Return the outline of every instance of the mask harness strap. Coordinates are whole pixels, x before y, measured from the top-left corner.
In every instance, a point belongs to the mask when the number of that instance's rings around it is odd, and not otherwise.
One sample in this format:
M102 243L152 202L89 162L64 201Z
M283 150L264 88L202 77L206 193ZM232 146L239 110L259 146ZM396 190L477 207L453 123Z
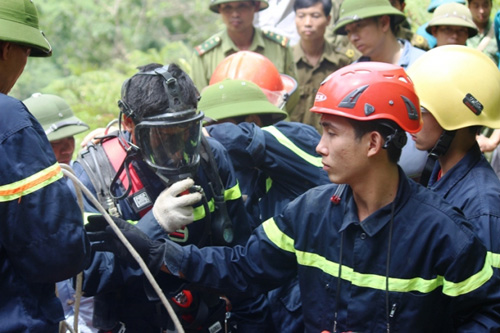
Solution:
M122 114L132 119L132 120L136 125L140 120L139 116L123 99L119 99L118 104L120 111L118 122L119 124L118 139L123 148L126 152L126 156L122 164L116 173L109 187L110 192L113 199L118 200L126 198L132 189L132 182L129 170L130 163L137 158L140 153L139 148L130 141L126 139L123 133L121 124L122 120ZM161 75L164 79L165 90L169 101L169 107L179 103L178 97L179 91L177 81L168 71L168 64L152 71L135 73L135 75ZM129 184L127 189L122 195L116 196L113 195L113 189L115 189L118 183L119 177L125 171ZM131 78L122 85L121 96L126 95Z
M420 184L426 187L428 184L437 159L445 154L449 148L454 137L455 137L456 131L450 131L444 130L435 146L430 150L425 166L420 178Z
M201 138L202 152L201 156L205 172L206 170L209 180L209 185L212 192L215 207L214 216L211 220L211 245L228 245L232 244L234 236L232 223L228 213L224 195L225 189L221 179L218 173L218 167L216 163L214 155L206 138L203 135Z

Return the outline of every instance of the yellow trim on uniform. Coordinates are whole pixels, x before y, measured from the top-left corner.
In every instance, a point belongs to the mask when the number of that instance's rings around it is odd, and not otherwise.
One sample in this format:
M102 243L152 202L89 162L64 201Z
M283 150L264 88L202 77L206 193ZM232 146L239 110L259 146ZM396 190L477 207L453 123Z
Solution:
M492 255L489 251L486 258L485 264L482 270L465 280L457 283L445 280L441 275L433 279L425 279L418 277L408 279L404 279L389 277L389 291L398 292L410 292L414 291L424 293L429 293L442 286L443 290L443 294L454 297L466 294L478 288L490 279L493 274L493 270L490 264L493 262ZM339 264L331 261L318 254L295 250L294 245L294 240L282 232L277 226L273 218L266 220L263 224L263 228L266 235L276 246L285 251L295 253L299 264L303 266L314 267L334 277L338 278ZM342 265L341 278L357 286L380 290L386 290L386 277L382 275L358 273L348 266ZM495 260L499 260L498 255Z
M239 199L242 196L241 191L239 187L239 183L236 184L236 185L231 188L227 189L225 189L224 194L224 200L226 201ZM198 221L202 219L206 216L206 213L203 205L201 205L194 208L194 221ZM208 203L208 207L211 213L215 211L215 205L213 197Z
M322 168L321 157L314 156L307 153L298 147L289 139L274 126L269 126L267 127L263 127L262 129L274 136L278 141L281 144L289 149L304 160L310 164L317 167Z
M500 254L495 253L491 253L491 263L492 267L496 268L500 268Z
M231 200L235 200L241 198L242 195L241 192L239 185L239 183L235 183L237 184L231 188L227 189L225 189L224 194L224 200L226 201Z
M29 194L38 190L64 177L61 170L60 165L56 162L55 164L30 176L26 178L10 184L0 186L0 202L5 202L17 199L25 195Z
M269 176L266 180L266 192L267 194L270 190L272 186L273 181Z

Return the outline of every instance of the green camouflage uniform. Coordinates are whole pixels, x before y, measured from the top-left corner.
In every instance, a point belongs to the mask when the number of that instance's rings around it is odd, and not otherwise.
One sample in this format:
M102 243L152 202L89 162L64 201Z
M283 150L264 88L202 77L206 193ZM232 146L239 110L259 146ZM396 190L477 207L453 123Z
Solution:
M309 112L309 109L313 106L316 93L322 81L330 74L338 69L351 63L352 59L342 53L337 52L329 43L325 42L324 51L317 65L313 66L309 63L300 45L300 43L292 47L297 72L298 88L300 99L297 105L295 106L290 114L290 120L307 124L313 126L321 132L321 127L319 123L321 115L316 113Z
M191 76L196 86L200 91L208 85L211 75L219 63L226 57L239 51L239 50L229 37L226 29L211 37L201 44L195 47L195 52L191 60ZM286 74L296 78L296 73L288 38L273 32L268 32L255 28L254 37L251 45L248 50L261 54L270 59L277 68L280 73Z

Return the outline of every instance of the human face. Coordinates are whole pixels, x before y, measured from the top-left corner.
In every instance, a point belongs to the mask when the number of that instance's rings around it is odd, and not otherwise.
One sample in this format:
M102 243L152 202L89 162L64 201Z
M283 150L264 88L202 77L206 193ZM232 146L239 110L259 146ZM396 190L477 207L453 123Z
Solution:
M255 12L258 10L258 4L251 1L247 1L243 2L232 2L224 3L219 5L219 13L221 14L222 20L226 26L229 32L237 32L239 33L249 31L253 31L253 21Z
M17 81L26 66L27 60L31 52L31 48L17 44L8 42L0 42L0 50L2 53L2 59L5 59L5 67L8 72L2 73L3 77L2 82L0 82L0 93L8 94Z
M51 141L50 143L54 152L57 162L62 163L69 164L72 158L75 147L75 141L73 135L59 140Z
M442 25L444 26L438 26L432 27L432 33L435 38L437 42L436 46L451 45L465 45L468 38L468 28L460 26Z
M383 30L379 22L378 18L366 18L346 25L345 28L348 37L351 42L364 56L371 57L379 51L384 34Z
M320 1L314 5L307 8L297 9L295 14L295 21L297 30L302 40L306 40L319 41L323 40L326 29L330 22L331 16L325 16L323 5Z
M423 151L428 151L432 149L435 145L440 137L443 131L443 129L432 114L426 110L422 108L422 117L423 125L421 130L417 133L411 133L412 138L415 142L416 148Z
M485 27L489 20L492 8L492 4L491 0L468 0L468 6L471 12L474 23L479 27Z
M356 138L354 129L348 121L342 117L324 114L321 118L321 124L323 129L323 133L320 141L316 148L317 153L322 156L323 169L327 172L331 182L339 184L352 184L360 179L361 175L365 174L369 166L366 151L368 146L366 138L368 134L366 134L361 138Z

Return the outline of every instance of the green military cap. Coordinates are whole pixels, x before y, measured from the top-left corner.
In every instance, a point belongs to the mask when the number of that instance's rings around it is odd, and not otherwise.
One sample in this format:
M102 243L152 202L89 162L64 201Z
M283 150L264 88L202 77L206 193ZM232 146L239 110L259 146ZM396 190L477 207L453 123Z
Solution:
M60 97L55 95L35 93L29 98L23 101L27 108L40 123L42 126L49 141L55 141L64 138L76 135L89 129L89 126L75 116L72 110L66 101Z
M205 116L211 120L219 121L231 118L254 115L265 116L270 118L266 125L285 119L287 115L287 113L274 105L270 102L265 94L258 85L250 81L230 79L226 79L206 87L202 92L198 108L205 113Z
M469 38L477 35L478 31L476 26L472 19L471 11L465 5L457 3L451 2L438 6L433 15L426 28L427 33L431 34L431 26L459 26L468 28L468 33Z
M248 0L210 0L210 4L209 9L215 13L219 13L218 5L225 3L236 2L245 2L250 1ZM250 0L252 2L259 2L259 11L260 11L265 9L269 7L268 0Z
M392 6L388 0L344 0L340 8L340 16L334 27L334 33L342 35L346 35L345 26L351 23L367 18L386 15L393 16L395 24L399 24L405 19L405 15L400 11Z
M51 46L42 31L40 31L38 21L38 14L35 6L32 0L0 0L0 41L11 42L32 47L31 56L43 57L50 56L52 52Z

